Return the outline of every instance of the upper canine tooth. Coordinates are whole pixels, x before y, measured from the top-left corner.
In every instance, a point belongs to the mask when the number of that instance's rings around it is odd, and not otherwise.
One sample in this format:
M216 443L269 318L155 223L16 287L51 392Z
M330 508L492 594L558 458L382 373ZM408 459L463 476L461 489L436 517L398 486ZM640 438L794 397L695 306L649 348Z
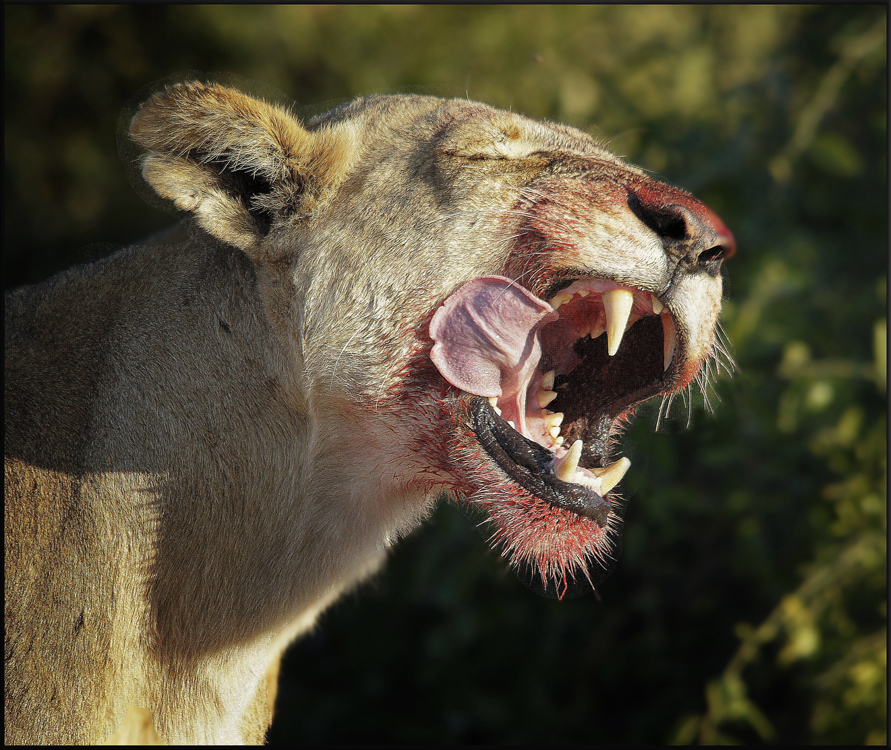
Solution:
M605 311L608 349L609 356L615 355L621 342L630 315L634 300L634 293L626 289L613 289L603 293L602 297Z
M664 342L664 364L663 371L667 370L671 363L676 349L677 339L675 326L670 314L661 315L663 328Z
M543 408L553 401L557 396L557 392L548 390L540 390L537 395L539 407Z
M580 459L583 445L582 440L576 440L565 455L561 458L556 459L553 465L553 470L558 479L567 482L572 482Z
M606 467L589 470L601 479L600 493L602 497L617 485L627 472L630 467L630 460L625 457L623 457Z

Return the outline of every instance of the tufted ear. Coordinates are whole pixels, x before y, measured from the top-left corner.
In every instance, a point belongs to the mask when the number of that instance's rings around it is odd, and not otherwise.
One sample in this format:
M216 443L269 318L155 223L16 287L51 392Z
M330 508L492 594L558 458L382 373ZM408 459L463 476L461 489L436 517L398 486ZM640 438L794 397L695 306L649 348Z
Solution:
M145 102L131 121L130 133L135 142L149 151L143 158L143 177L161 197L172 200L177 208L191 212L205 231L243 250L259 245L269 233L304 219L330 200L357 152L351 127L325 127L309 132L289 110L223 86L194 83L174 85Z

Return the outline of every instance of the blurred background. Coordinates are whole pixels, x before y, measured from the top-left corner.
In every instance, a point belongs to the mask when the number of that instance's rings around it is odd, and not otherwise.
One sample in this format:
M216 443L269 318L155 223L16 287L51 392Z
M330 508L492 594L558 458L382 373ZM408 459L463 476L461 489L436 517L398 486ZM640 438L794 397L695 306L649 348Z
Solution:
M623 484L629 501L624 548L616 573L594 595L554 602L526 590L461 510L443 503L430 522L395 548L385 572L324 614L317 632L294 645L286 660L271 743L523 743L645 744L726 742L880 744L886 743L886 454L887 88L885 5L472 7L6 6L5 21L4 275L6 288L38 280L71 264L100 257L175 220L141 200L128 183L116 146L120 110L150 83L180 71L225 71L258 82L260 92L293 101L308 115L360 94L408 92L468 97L536 117L565 121L606 138L613 150L704 199L735 233L740 251L727 265L724 320L739 371L714 382L707 407L696 394L656 427L658 404L641 409L622 446L634 466Z

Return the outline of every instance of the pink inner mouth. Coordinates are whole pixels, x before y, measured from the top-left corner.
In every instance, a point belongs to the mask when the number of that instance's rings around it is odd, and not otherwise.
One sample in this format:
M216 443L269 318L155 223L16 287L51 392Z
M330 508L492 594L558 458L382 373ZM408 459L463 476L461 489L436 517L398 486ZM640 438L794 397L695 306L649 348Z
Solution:
M580 361L573 344L586 336L596 339L607 331L611 321L604 302L615 290L623 290L630 308L611 335L618 347L622 334L644 315L661 315L665 337L666 368L672 359L675 337L673 320L660 301L648 292L603 280L589 279L578 280L559 292L550 305L507 277L487 276L469 281L448 297L431 319L430 332L434 344L430 357L444 378L454 386L468 393L485 397L517 431L560 457L566 452L555 426L553 413L545 408L556 395L552 392L554 377L570 373Z

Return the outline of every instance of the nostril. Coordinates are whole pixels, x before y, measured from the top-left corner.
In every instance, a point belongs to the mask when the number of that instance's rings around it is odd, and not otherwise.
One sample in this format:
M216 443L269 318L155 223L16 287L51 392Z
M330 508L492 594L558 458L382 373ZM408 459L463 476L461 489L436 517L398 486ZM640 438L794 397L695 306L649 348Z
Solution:
M720 271L721 264L726 256L724 245L716 245L700 253L697 259L698 266L707 272L710 276L717 276Z
M736 245L734 237L715 213L695 198L676 191L669 199L679 202L667 202L664 196L654 195L650 192L631 190L627 194L627 205L638 219L659 236L667 253L679 259L691 270L702 270L713 276L719 275L722 261L735 255Z
M736 242L734 236L717 215L706 206L705 209L707 213L710 225L717 234L720 247L723 252L723 257L728 259L734 256L736 251Z
M659 207L644 204L634 192L628 192L627 203L630 209L640 221L662 238L669 240L683 240L689 238L689 233L686 212L682 207L674 205Z

